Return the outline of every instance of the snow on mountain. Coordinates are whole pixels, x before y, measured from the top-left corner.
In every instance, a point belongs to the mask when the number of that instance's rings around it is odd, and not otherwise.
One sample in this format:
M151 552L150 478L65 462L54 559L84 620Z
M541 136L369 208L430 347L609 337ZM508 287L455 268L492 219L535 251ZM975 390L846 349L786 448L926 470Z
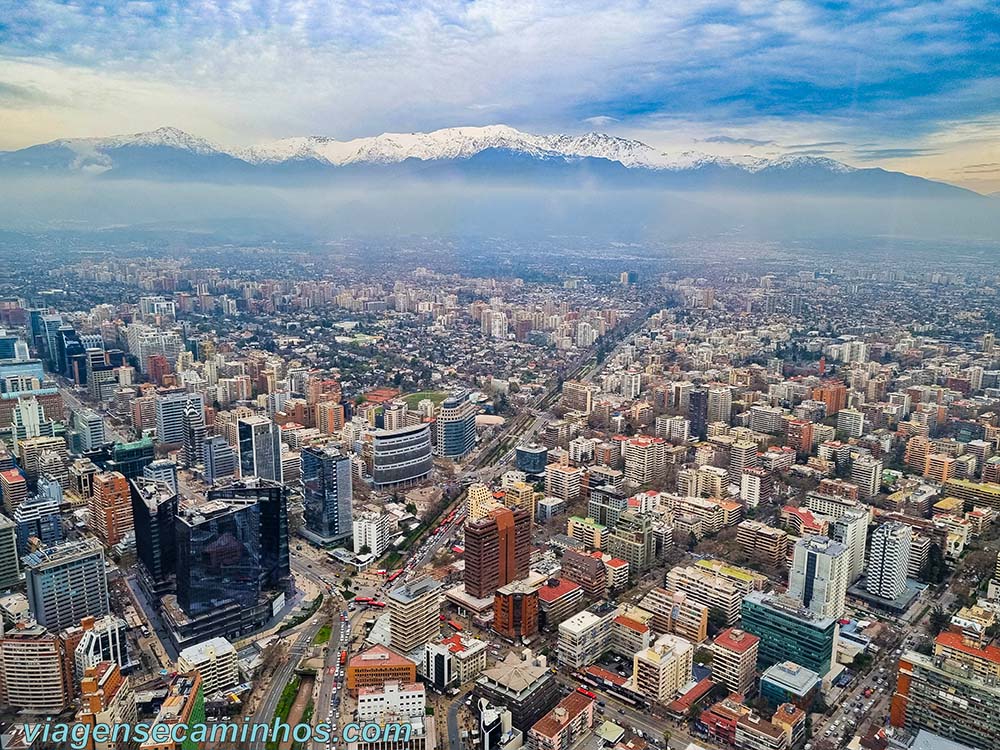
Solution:
M322 136L292 137L241 148L227 148L172 127L164 127L147 132L101 138L62 139L33 148L64 149L72 153L69 168L76 171L101 172L117 167L115 153L123 149L169 149L193 156L208 156L235 159L254 166L310 161L326 166L397 164L412 159L429 162L467 159L487 151L500 151L539 159L570 162L587 158L602 159L631 168L677 172L712 167L752 172L810 167L841 173L853 171L851 167L829 159L789 156L770 159L748 156L726 157L698 152L664 153L642 142L598 133L575 135L539 135L521 132L504 124L481 127L455 127L424 133L389 133L344 141Z
M598 158L620 163L625 167L677 171L713 166L756 172L771 167L786 169L798 166L812 166L839 172L853 171L852 167L827 159L791 155L772 160L749 156L726 157L693 151L677 154L662 153L642 142L598 133L578 135L538 135L525 133L504 125L481 127L460 127L443 129L426 133L391 133L342 141L324 137L294 137L229 151L231 155L253 164L274 164L292 160L310 159L336 166L359 163L390 164L412 159L427 161L468 158L489 149L497 149L544 159Z
M222 151L220 147L202 138L194 136L174 127L162 127L153 131L107 137L68 139L57 140L51 145L61 145L82 152L105 152L109 150L126 147L163 147L186 151L202 155L218 153Z

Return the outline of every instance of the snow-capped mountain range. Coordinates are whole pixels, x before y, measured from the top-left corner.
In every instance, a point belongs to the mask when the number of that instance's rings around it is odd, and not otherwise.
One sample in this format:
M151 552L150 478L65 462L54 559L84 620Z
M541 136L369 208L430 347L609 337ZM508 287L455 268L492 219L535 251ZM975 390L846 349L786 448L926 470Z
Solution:
M455 127L424 133L391 133L343 141L321 136L292 137L243 148L224 147L170 126L142 133L101 138L62 139L10 152L0 152L0 173L78 174L146 179L250 182L348 177L354 179L409 176L424 179L459 177L483 180L577 181L583 179L623 186L687 188L715 188L814 189L853 192L969 192L946 184L879 169L858 169L831 159L792 155L769 159L750 156L726 157L694 152L667 154L639 141L595 133L579 135L540 135L525 133L503 124L481 127Z

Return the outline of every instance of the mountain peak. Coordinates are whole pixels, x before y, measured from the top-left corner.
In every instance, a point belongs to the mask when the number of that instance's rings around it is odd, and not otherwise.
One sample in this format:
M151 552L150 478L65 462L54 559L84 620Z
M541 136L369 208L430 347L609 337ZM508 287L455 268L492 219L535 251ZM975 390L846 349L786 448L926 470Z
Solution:
M915 177L874 169L858 169L827 158L791 154L770 158L751 156L722 156L693 151L668 154L643 142L602 133L542 135L524 132L505 124L445 128L429 132L389 133L343 140L321 135L289 137L244 148L225 148L173 126L106 138L67 139L0 155L0 170L83 173L197 179L280 180L299 175L333 175L339 167L354 166L359 178L410 175L424 180L433 175L468 174L478 180L564 180L567 185L580 183L699 188L729 186L739 189L751 184L767 190L809 190L821 184L828 190L880 192L889 185L915 193L924 190L968 191Z

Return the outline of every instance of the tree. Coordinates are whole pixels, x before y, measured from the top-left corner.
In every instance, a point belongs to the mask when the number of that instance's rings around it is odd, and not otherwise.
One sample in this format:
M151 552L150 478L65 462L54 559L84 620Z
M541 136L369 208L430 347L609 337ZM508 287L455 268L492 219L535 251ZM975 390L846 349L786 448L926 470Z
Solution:
M728 621L726 613L721 609L717 607L710 607L708 615L708 622L710 627L717 631L726 628L728 625Z
M694 550L697 546L698 542L698 539L694 532L690 532L687 543L687 549L689 552Z
M418 510L416 505L412 502L406 504L405 508L407 512L415 516Z
M932 632L935 636L947 627L950 623L950 616L940 606L936 606L930 614L929 626Z

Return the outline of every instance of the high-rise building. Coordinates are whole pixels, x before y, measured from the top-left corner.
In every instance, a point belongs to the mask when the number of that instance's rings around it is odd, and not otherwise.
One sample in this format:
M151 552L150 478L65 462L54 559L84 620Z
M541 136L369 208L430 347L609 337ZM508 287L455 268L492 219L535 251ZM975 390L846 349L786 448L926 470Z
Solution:
M131 497L128 480L118 472L103 472L94 476L93 485L94 490L89 506L89 527L107 546L115 546L134 528Z
M987 679L972 669L966 662L936 655L930 656L907 650L899 660L896 691L892 698L889 720L892 726L913 732L923 730L971 748L995 750L1000 746L1000 685L995 679ZM995 653L991 656L995 661L1000 659Z
M758 467L758 454L756 442L737 440L731 445L728 471L729 483L739 485L743 475L747 470Z
M812 396L812 400L824 402L826 416L833 416L847 405L847 388L844 383L831 381L813 389Z
M893 600L905 590L912 537L912 529L909 525L897 522L888 522L878 527L872 535L865 585L868 592L884 599Z
M352 525L352 531L353 547L355 554L369 554L377 558L387 550L389 544L391 520L388 514L376 510L361 513L353 518Z
M688 412L687 416L690 423L690 430L692 434L699 438L704 439L707 433L708 417L708 390L704 388L692 388L688 395Z
M787 559L788 545L789 540L787 532L753 520L743 520L737 527L737 534L736 541L742 551L747 555L758 560L771 568L780 569L784 567Z
M681 636L696 644L703 643L708 636L709 607L696 601L685 592L679 591L672 593L663 588L653 588L639 603L638 607L652 614L650 622L652 629L658 633L669 633Z
M436 452L445 458L460 459L467 455L475 447L476 435L475 419L478 410L475 404L469 400L467 393L459 393L444 399L440 405L436 420L437 437Z
M694 646L684 638L668 634L662 634L650 648L637 652L633 658L633 672L632 679L636 690L652 701L664 704L669 703L692 678Z
M139 480L131 480L130 487L133 522L136 540L136 551L138 559L138 581L150 597L157 597L173 591L175 583L176 564L176 538L175 521L180 501L176 491L162 483Z
M790 596L753 592L744 597L742 607L742 629L760 638L758 653L758 669L762 670L780 662L792 661L822 675L830 671L837 631L837 622L834 618L821 617L804 608L798 600Z
M237 425L241 477L255 476L262 479L278 482L282 482L281 450L280 427L266 416L248 416L238 420Z
M515 452L516 454L516 466L518 470L530 475L539 475L544 473L547 462L548 449L544 446L534 443L517 447Z
M105 741L98 741L95 737L94 729L99 725L109 727L121 726L132 727L139 721L135 695L132 689L127 676L122 675L120 665L112 661L103 661L87 669L80 682L81 704L76 716L76 722L90 727L90 732L85 750L115 750L122 745L108 737Z
M204 406L202 394L195 392L189 392L184 388L161 389L156 395L156 421L157 437L161 443L176 445L182 444L184 439L184 430L185 412L189 404L203 411Z
M142 481L147 482L162 482L176 492L178 488L177 473L178 468L176 463L168 459L158 459L153 461L144 467L142 473Z
M387 681L398 681L405 684L413 683L416 679L416 664L401 653L382 645L376 645L351 657L346 670L346 688L353 695L358 695L362 689L382 687Z
M787 421L786 444L793 449L801 456L809 455L812 451L813 445L813 423L807 420L796 419L792 419Z
M864 568L868 529L870 517L868 510L862 507L847 510L841 515L829 524L829 536L844 545L848 551L849 561L848 578L849 584L857 580L862 573Z
M124 669L134 666L130 659L127 634L129 625L123 620L109 613L101 618L86 617L81 620L80 625L62 631L61 636L67 645L67 650L72 657L74 678L78 680L82 679L86 671L104 661L112 661Z
M178 671L187 672L195 670L200 674L205 695L210 697L224 690L236 687L241 682L236 649L229 641L221 637L215 637L184 649L178 654L177 665Z
M20 623L16 627L6 630L0 640L0 704L43 716L57 716L70 706L74 690L70 661L67 657L63 641L58 635L49 632L39 623Z
M534 656L530 651L518 652L509 652L504 660L483 671L476 683L474 694L477 698L484 699L496 706L504 706L511 712L513 725L526 734L534 724L558 703L560 695L558 685L544 656Z
M0 495L2 499L5 513L12 517L18 508L28 497L27 481L20 471L14 468L0 471Z
M861 437L864 433L865 421L863 412L850 408L844 408L837 411L836 430L837 437L844 440Z
M494 510L484 519L468 522L465 527L464 577L466 593L477 598L488 598L501 587L528 575L530 562L532 525L530 514L523 508L510 509L502 507Z
M128 443L115 443L112 448L110 460L104 462L103 467L109 471L117 471L129 479L133 479L143 476L143 472L146 466L154 461L154 446L152 438L146 435L138 440Z
M301 450L301 475L305 526L301 531L302 535L320 545L345 543L350 539L353 532L352 504L353 500L351 460L349 456L331 445L324 448L310 446Z
M604 599L607 589L607 573L601 559L570 549L565 551L561 560L561 573L562 577L579 585L582 589L585 597L593 601Z
M567 503L572 503L580 498L584 470L580 467L572 467L566 464L553 464L546 465L545 474L545 492L547 496L560 498Z
M28 601L31 612L37 622L47 628L56 632L77 624L86 616L101 617L109 612L108 589L104 552L100 545L90 539L66 542L57 546L34 552L24 558Z
M719 633L711 645L712 657L712 678L722 683L729 691L748 697L752 696L754 687L759 641L758 637L740 629L729 628Z
M0 514L0 591L14 587L20 583L20 572L17 535L15 522Z
M237 455L232 446L221 435L207 437L203 444L203 454L204 476L207 483L212 484L222 479L236 475L238 463Z
M515 642L523 638L530 638L539 632L539 593L538 588L523 581L514 581L497 589L494 598L494 607L493 630L502 636Z
M271 618L273 603L287 591L290 579L287 508L288 492L281 484L259 479L246 479L234 484L209 490L207 500L179 509L176 525L176 603L171 595L163 598L165 622L176 645L182 647L215 636L233 637L258 627Z
M626 511L620 515L613 531L609 536L606 543L609 553L628 562L630 572L636 576L640 576L652 568L654 557L652 518L648 515Z
M732 403L732 390L729 386L721 385L708 387L707 420L709 424L720 422L727 424L731 423Z
M182 422L183 435L182 439L181 462L185 467L193 467L203 461L204 444L206 436L206 429L204 409L203 404L195 400L189 400L184 408Z
M185 674L177 673L172 678L158 713L149 729L149 739L139 746L139 750L196 750L199 744L188 738L179 740L168 739L174 736L173 728L176 724L191 727L203 725L206 720L205 705L205 694L202 688L202 678L196 670ZM167 737L167 740L157 738Z
M747 590L737 582L714 571L694 566L678 566L669 570L666 577L665 588L670 595L682 592L688 595L693 601L723 613L727 626L735 625L740 617L742 599Z
M564 381L562 388L562 396L561 403L568 411L575 411L588 414L592 411L594 387L590 384L579 381Z
M20 558L33 550L32 538L38 540L39 546L46 547L58 544L65 538L61 517L59 497L38 494L29 498L20 504L14 514L13 519L16 526L17 553Z
M840 543L823 536L806 536L796 543L789 575L788 593L799 600L805 608L820 617L839 618L844 614L850 561L846 548Z
M851 481L859 487L859 496L863 499L873 498L878 494L881 484L883 465L882 461L869 455L860 455L855 458L851 467Z
M617 609L604 603L578 613L559 624L558 647L558 659L561 666L572 669L577 669L595 663L610 646L613 621L617 615Z
M95 449L103 445L106 439L104 419L101 415L89 409L85 409L73 413L73 428L77 435L81 452Z
M466 494L467 516L470 521L478 521L488 516L491 511L502 505L488 486L482 483L473 483L468 488Z
M407 654L426 643L438 640L440 636L440 623L439 619L442 595L442 588L440 583L430 576L424 576L394 589L388 593L387 600L390 616L391 645L395 649Z
M373 484L378 488L407 484L418 481L429 475L433 467L431 428L429 423L424 422L395 431L377 430L369 433L371 444L371 472Z

